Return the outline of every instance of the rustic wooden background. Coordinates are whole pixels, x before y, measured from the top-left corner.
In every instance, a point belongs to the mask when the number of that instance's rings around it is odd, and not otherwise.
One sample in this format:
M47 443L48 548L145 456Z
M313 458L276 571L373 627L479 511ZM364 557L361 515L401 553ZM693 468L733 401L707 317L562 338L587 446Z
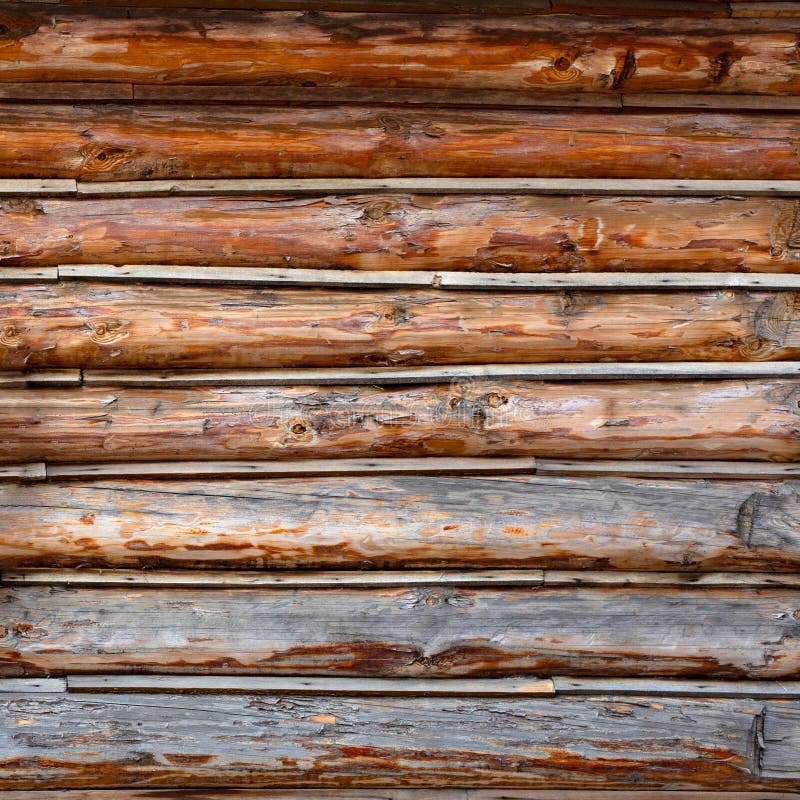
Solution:
M10 800L799 800L800 777L800 3L769 0L43 0L0 5L0 791Z

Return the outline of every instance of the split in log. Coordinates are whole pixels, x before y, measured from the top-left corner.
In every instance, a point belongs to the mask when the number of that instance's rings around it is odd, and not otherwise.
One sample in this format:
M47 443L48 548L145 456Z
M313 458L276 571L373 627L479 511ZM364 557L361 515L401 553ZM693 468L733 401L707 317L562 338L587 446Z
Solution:
M800 165L794 144L798 136L797 120L793 116L735 114L558 112L474 109L403 109L368 106L293 109L238 106L222 109L218 106L43 105L9 104L0 109L0 147L5 156L0 167L0 178L79 178L90 181L222 178L449 177L522 177L740 179L746 164L748 179L800 179Z
M166 673L420 677L547 675L765 679L796 678L800 672L800 640L796 635L800 608L797 589L697 589L616 587L587 588L469 587L467 575L463 585L325 589L80 587L55 591L49 586L8 585L1 589L5 633L0 640L0 676L39 677L86 673Z
M800 571L800 481L703 481L614 478L382 476L257 480L92 480L0 485L0 569L38 567L211 568L258 569L544 568L565 570Z
M614 361L743 361L800 359L800 293L734 292L585 293L563 292L547 294L421 290L367 292L226 287L199 287L62 282L0 286L0 369L13 370L41 368L216 369L288 367L342 367Z
M633 697L571 698L359 698L248 695L14 694L0 696L0 789L115 788L115 797L137 797L141 794L116 794L121 787L146 784L148 797L158 797L157 787L269 786L296 787L322 787L496 785L506 787L666 789L672 787L744 790L797 790L800 773L796 757L800 739L800 704L794 701ZM496 800L507 793L469 792L470 800ZM393 791L380 796L398 800Z
M503 272L681 271L800 272L800 229L797 200L774 198L609 197L511 195L438 195L381 194L283 198L189 197L177 203L172 198L152 198L60 200L9 198L0 201L0 262L10 275L12 265L115 264L212 265L216 267L323 268L366 270L414 270Z
M0 393L0 463L181 460L449 456L536 456L566 458L722 459L778 462L800 460L800 380L643 382L639 381L574 383L472 381L451 385L426 385L406 388L346 387L255 387L152 390L116 387L105 389L9 389Z
M606 16L573 16L567 21L554 15L488 16L365 14L250 10L204 11L201 23L196 12L177 10L61 10L56 15L46 8L6 3L0 15L5 45L0 50L0 75L8 82L86 81L152 84L252 84L286 86L486 89L528 92L706 92L781 95L800 95L800 69L796 56L796 27L782 19L697 20L677 18L625 20Z

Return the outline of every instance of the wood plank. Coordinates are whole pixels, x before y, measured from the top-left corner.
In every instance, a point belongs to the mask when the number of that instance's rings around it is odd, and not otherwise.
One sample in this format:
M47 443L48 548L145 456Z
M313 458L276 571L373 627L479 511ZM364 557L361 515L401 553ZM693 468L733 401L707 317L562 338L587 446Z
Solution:
M625 93L620 95L622 108L657 108L674 110L678 108L691 108L724 111L750 111L771 112L800 110L800 98L787 96L746 95L738 94L712 94L644 93ZM795 8L800 8L798 3Z
M701 589L705 587L743 588L794 587L800 588L800 575L792 573L714 572L709 573L687 572L664 572L632 571L618 572L606 570L556 570L546 569L543 576L543 584L548 587L567 586L635 586L639 587L680 586L685 588L694 587Z
M786 461L800 460L800 441L797 436L799 380L776 379L743 381L673 381L545 382L481 381L402 387L200 387L192 389L106 388L6 390L0 394L0 463L39 461L58 463L123 461L218 460L448 456L486 456L584 458Z
M514 365L494 364L484 366L352 368L196 371L192 370L84 370L82 383L87 386L122 386L175 388L189 386L238 386L343 385L403 385L467 380L485 378L496 380L510 379L575 381L620 379L737 378L742 380L771 377L792 377L800 375L800 361L778 361L753 363L675 362L598 363Z
M791 581L786 572L800 570L800 523L796 520L798 481L706 481L606 478L523 477L388 475L388 461L356 465L366 477L345 476L298 480L293 476L303 463L275 462L272 480L212 479L201 462L196 473L175 470L178 481L169 481L169 465L140 465L146 479L123 479L137 473L134 465L48 465L48 484L0 486L0 563L6 579L35 580L29 572L15 578L12 570L26 568L82 567L57 579L77 581L212 581L191 571L154 574L153 568L316 569L480 569L547 568L549 581L559 578L549 570L581 570L580 579L599 581L604 574L592 570L648 570L634 576L638 582L667 580L692 585L721 579L696 573L741 571L741 581ZM291 581L291 574L268 572L216 580ZM427 465L400 459L397 471L423 472ZM299 474L323 475L340 461L333 460ZM133 568L133 575L114 570L92 575L88 567ZM631 581L630 572L618 579L611 571L601 579ZM58 574L46 573L41 580L55 582ZM359 580L387 580L364 574ZM469 469L491 469L482 462ZM560 578L575 582L575 573ZM532 473L533 464L519 466Z
M17 693L46 693L67 692L67 683L65 679L55 678L42 678L20 679L11 678L9 679L0 679L0 694Z
M463 585L356 588L206 588L80 587L54 592L51 586L8 584L2 590L6 635L0 642L0 675L7 677L38 677L88 673L135 673L429 677L571 676L793 679L800 668L800 642L796 636L797 589L703 589L616 587L591 588L475 587Z
M29 282L34 283L53 282L58 280L58 272L57 267L25 267L16 266L12 267L0 267L0 281L4 283L20 283Z
M250 384L271 385L440 383L484 379L493 380L675 378L751 378L799 375L800 360L800 292L725 291L641 292L450 292L432 289L333 292L329 289L265 289L254 287L124 285L70 281L52 285L0 286L0 318L4 319L0 352L0 369L137 369L135 385ZM229 376L178 375L183 370L234 370ZM558 362L641 361L640 365L562 363ZM662 369L649 362L681 362ZM730 362L725 367L686 362ZM150 372L173 368L166 374Z
M0 82L0 99L7 101L44 102L75 101L118 101L133 100L133 85L122 83L81 82L65 80L58 82L48 81L26 82Z
M46 472L44 463L30 463L28 464L18 464L0 465L0 481L16 481L20 480L25 481L42 480L46 480Z
M14 33L0 54L3 79L10 82L118 82L128 84L198 83L423 88L487 89L561 93L580 92L659 91L793 95L800 93L800 69L792 54L797 41L793 27L781 19L717 19L710 30L706 21L683 18L638 19L635 26L609 16L572 16L567 27L557 15L490 16L419 16L394 14L306 13L248 10L205 11L201 29L193 12L105 8L101 11L62 8L58 15L23 4L5 3L8 28Z
M66 678L70 692L80 693L87 692L215 693L368 696L448 696L477 697L530 696L551 697L555 694L553 681L549 679L510 678L498 679L452 679L448 680L414 679L291 678L277 678L238 676L234 679L218 676L174 676L166 675L152 676L104 675L86 676L77 675Z
M153 279L167 275L208 276L210 268L185 274L182 268L214 264L218 281L226 281L226 268L250 268L249 278L259 280L258 270L273 269L279 274L304 276L309 268L323 271L310 280L329 281L345 270L394 272L430 286L437 271L522 272L797 272L800 252L793 231L799 201L791 198L741 196L738 182L710 197L679 196L697 187L691 182L665 182L678 196L639 196L624 193L636 189L621 181L560 181L558 185L580 193L582 186L612 185L613 195L514 194L520 181L494 181L486 188L497 193L508 183L509 194L436 194L428 196L374 189L356 194L304 196L186 196L177 204L173 197L146 197L136 194L142 189L153 192L152 181L127 183L132 197L0 201L0 238L5 244L3 275L13 275L18 265L61 266L61 277L138 277ZM113 184L90 184L89 191L118 187ZM634 181L655 192L660 182ZM440 181L424 178L422 184L435 188ZM336 190L340 183L329 181L328 189ZM488 182L477 180L473 192ZM292 180L294 191L304 183ZM201 194L209 183L199 181ZM800 183L789 182L800 194Z
M82 382L81 369L71 369L44 369L27 372L20 370L16 371L0 370L0 389L5 389L29 387L80 386ZM15 322L8 323L4 320L0 329L0 343L7 348L17 347L18 331Z
M77 194L77 186L76 181L68 178L7 178L3 176L0 180L0 196L13 198L29 196L40 197L50 197L73 196Z
M0 783L3 789L123 787L146 782L148 793L157 787L263 786L308 787L354 786L407 786L409 782L428 787L499 784L504 787L620 788L663 789L672 786L736 790L797 789L797 755L772 736L795 737L799 728L796 702L773 700L602 697L598 698L489 698L467 702L458 698L345 698L314 696L119 694L67 695L10 695L0 700L0 762L5 766ZM481 798L509 797L504 790L469 796ZM755 735L762 723L770 736L761 745ZM16 723L21 718L32 721L21 730Z
M766 480L800 477L800 465L795 464L719 461L663 461L643 460L631 461L595 459L591 460L544 459L537 459L537 473L544 475L587 476L621 476L651 478L688 478Z
M613 678L571 678L558 676L553 679L557 695L587 696L600 695L616 695L694 697L714 698L735 697L744 697L764 699L800 699L800 681L725 681L693 682L661 679ZM78 680L87 680L91 683L92 679L81 678ZM154 684L152 677L149 683ZM110 680L117 680L116 676Z
M182 179L305 178L391 178L424 176L474 178L604 178L671 179L678 184L689 179L740 180L746 163L748 180L800 180L800 166L793 143L798 131L790 115L632 112L628 113L577 111L397 108L390 106L339 106L332 108L276 108L233 106L222 113L218 106L143 104L50 105L7 103L0 114L0 147L9 155L0 166L0 177L81 178L84 182L168 180L163 192ZM467 185L470 195L483 190Z

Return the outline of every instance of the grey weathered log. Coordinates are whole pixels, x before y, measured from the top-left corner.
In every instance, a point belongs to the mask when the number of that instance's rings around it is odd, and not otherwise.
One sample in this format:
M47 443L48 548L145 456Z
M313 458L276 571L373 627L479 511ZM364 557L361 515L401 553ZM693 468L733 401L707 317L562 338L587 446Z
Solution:
M297 479L288 468L284 478L223 480L187 472L174 472L184 480L160 479L144 466L144 479L114 479L130 465L108 465L106 477L91 467L48 465L49 483L0 485L0 563L3 569L70 567L287 569L536 568L567 570L728 571L777 573L800 570L800 484L796 481L717 481L539 476L521 477L387 475L382 463L369 475ZM299 468L299 475L315 474L313 462L305 473L300 462L286 466ZM581 572L584 580L598 580L597 574ZM273 463L278 476L282 462Z
M0 789L119 788L146 783L148 792L157 787L305 787L337 787L470 786L669 789L792 790L800 789L800 771L792 745L800 730L800 704L790 701L634 697L570 698L408 698L311 696L122 694L3 695L0 699ZM476 795L483 800L508 796L489 791ZM377 798L395 798L381 790Z
M790 679L800 674L799 602L797 589L695 589L472 587L461 585L353 589L197 588L99 588L10 585L1 588L5 634L0 640L0 674L7 677L59 676L68 674L161 672L182 674L321 675L399 677L577 676Z

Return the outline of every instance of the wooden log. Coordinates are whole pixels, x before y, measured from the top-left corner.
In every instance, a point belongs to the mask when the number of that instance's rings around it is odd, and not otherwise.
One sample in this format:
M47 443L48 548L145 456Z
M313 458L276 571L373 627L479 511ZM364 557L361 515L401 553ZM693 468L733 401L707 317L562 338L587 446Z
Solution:
M313 789L316 800L800 800L800 793L763 791L758 792L740 791L660 791L656 793L640 790L580 790L446 789L395 789L383 787L379 789ZM308 789L214 789L190 790L145 788L141 789L121 789L4 791L4 800L233 800L307 800L309 793Z
M648 570L778 572L800 570L800 524L796 517L800 484L796 481L741 481L642 480L623 478L382 476L257 480L247 479L117 480L105 478L0 486L0 568L71 567L291 569L534 568L581 570L584 582L599 578L589 570ZM92 580L86 572L76 571L75 580ZM140 579L158 581L158 576L143 572ZM702 575L686 578L698 584ZM289 580L279 573L272 580Z
M745 164L747 177L754 180L800 179L800 165L793 143L798 133L791 117L772 115L643 112L620 115L615 113L471 109L402 109L374 106L293 109L238 106L222 111L218 106L46 105L9 104L0 109L0 147L7 156L0 165L0 177L80 178L85 181L233 178L302 178L435 176L440 177L522 177L742 179Z
M642 381L574 383L476 381L453 385L432 385L386 389L367 387L232 387L159 390L127 388L8 390L0 393L0 463L183 460L228 460L337 457L492 456L536 456L565 458L740 459L754 461L791 461L800 459L798 399L800 380L653 382Z
M151 84L180 83L479 89L555 92L677 91L785 95L800 94L800 68L795 57L796 30L783 19L720 19L710 28L705 20L673 18L637 20L635 27L612 17L572 16L567 27L559 16L431 16L308 12L206 11L200 26L195 12L176 10L62 10L58 15L29 6L7 3L0 18L7 31L0 55L0 75L8 82L88 81Z
M611 587L595 588L469 587L468 576L462 586L328 589L85 587L55 591L49 586L8 585L2 588L5 634L0 640L0 676L33 677L86 673L169 673L418 677L542 675L776 679L797 677L800 671L796 589L702 589Z
M772 736L794 737L800 729L796 701L619 697L587 698L409 698L267 697L259 695L18 695L0 698L0 789L122 787L146 783L148 793L157 787L272 786L313 787L498 785L520 787L688 788L797 790L800 777L795 755ZM475 797L496 800L509 795L481 792ZM771 738L758 739L762 727ZM396 797L381 790L380 799Z
M613 678L573 678L557 677L553 679L556 694L577 696L614 695L700 697L744 697L766 699L800 699L800 681L722 681L692 682L665 679ZM119 679L128 691L127 680L134 685L139 679L153 691L157 691L157 682L168 676L155 676L149 679L136 676L107 676L108 685ZM103 675L96 678L81 676L75 680L87 682L88 687L104 685ZM67 679L70 686L72 679Z
M771 361L800 359L800 293L735 292L573 293L450 292L438 290L356 291L226 288L62 282L58 284L0 285L0 368L11 371L34 368L221 369L328 367L392 367L420 365L617 361ZM481 378L473 374L436 374L435 369L428 382Z
M366 270L471 270L494 272L623 271L709 271L800 272L800 244L796 200L775 198L607 197L598 196L450 195L390 194L305 197L189 197L177 204L172 198L84 199L80 200L8 199L0 202L0 262L9 274L14 265L118 264L207 265L218 267L323 268Z

